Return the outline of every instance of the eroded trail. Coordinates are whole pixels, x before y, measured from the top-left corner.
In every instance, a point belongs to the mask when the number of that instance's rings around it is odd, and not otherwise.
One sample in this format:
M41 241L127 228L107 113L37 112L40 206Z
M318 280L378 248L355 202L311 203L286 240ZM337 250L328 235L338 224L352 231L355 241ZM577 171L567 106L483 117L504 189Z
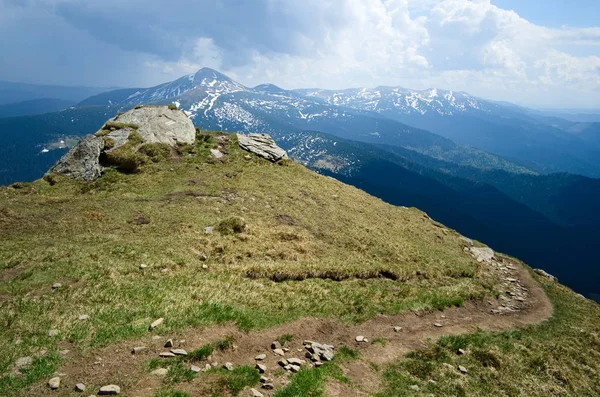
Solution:
M505 258L485 263L489 270L501 278L505 292L498 300L468 302L463 306L421 315L410 313L391 316L381 315L362 324L350 325L327 319L305 318L280 326L264 330L245 333L232 326L211 327L202 330L190 329L171 335L149 336L141 340L131 341L97 351L73 351L66 356L65 363L58 371L62 376L64 395L68 395L76 383L83 383L90 386L86 394L96 393L100 385L112 383L120 385L124 394L128 396L153 396L158 388L163 387L162 378L144 371L144 362L159 357L159 353L170 350L163 347L167 339L173 339L176 347L185 348L188 352L230 335L235 339L234 348L219 352L215 351L208 362L222 366L226 361L236 366L256 364L255 357L260 354L266 354L266 359L260 362L267 367L266 376L272 379L275 391L289 382L287 374L276 376L275 372L281 368L277 363L282 357L271 352L271 343L282 335L291 334L294 338L284 346L289 349L284 358L296 357L307 361L302 340L310 340L337 346L345 345L360 352L362 359L342 366L345 375L359 386L359 390L335 383L328 385L327 395L336 396L365 395L378 389L380 375L371 370L369 363L384 364L400 358L408 352L425 347L428 340L435 340L442 336L469 333L477 330L500 331L513 329L539 323L552 316L552 304L540 286L522 266ZM192 381L177 384L175 389L185 391L191 396L212 395L211 391L215 387L207 377L200 375ZM48 390L45 384L39 384L29 391L29 395L47 395ZM147 346L146 350L139 354L131 354L133 346ZM388 343L376 344L370 343L376 338L386 338ZM357 335L362 335L369 339L367 343L356 342ZM260 390L266 396L270 396L275 392L270 390ZM163 367L168 368L170 359L164 359ZM243 392L242 396L251 394Z

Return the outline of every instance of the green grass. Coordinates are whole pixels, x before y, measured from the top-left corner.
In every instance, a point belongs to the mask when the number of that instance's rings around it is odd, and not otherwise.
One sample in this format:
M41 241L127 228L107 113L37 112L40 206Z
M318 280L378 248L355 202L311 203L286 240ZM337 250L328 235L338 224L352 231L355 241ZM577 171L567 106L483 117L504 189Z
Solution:
M361 322L380 314L442 309L491 294L490 282L470 256L463 252L458 233L443 234L417 210L393 207L354 188L316 174L295 163L281 168L255 156L247 161L233 134L223 149L227 154L225 161L210 159L209 149L218 145L215 132L198 132L196 146L176 149L181 153L166 160L142 162L134 175L108 169L101 178L89 183L56 176L14 188L0 187L0 350L0 395L10 395L43 377L41 371L23 379L12 375L10 369L16 358L31 355L38 349L56 350L61 339L81 348L95 348L148 335L148 325L159 316L166 319L159 332L168 333L185 328L234 323L242 330L267 328L306 316L331 317L346 322ZM59 329L59 337L50 339L46 335L49 329ZM84 323L77 320L79 313L91 316ZM64 287L54 291L49 286L60 281ZM206 226L216 227L212 234L203 233ZM138 269L141 262L149 265L144 271ZM18 337L24 341L19 346L12 343Z
M185 392L171 389L160 389L155 392L154 396L157 397L189 397L189 394Z
M432 394L439 396L583 396L600 395L600 308L597 304L579 297L563 286L544 281L546 290L554 305L554 314L551 319L539 325L520 330L495 333L481 331L466 335L441 337L438 342L426 349L408 354L406 359L399 361L385 370L383 376L383 389L378 396L403 395L408 394L410 386L416 384L420 386L423 395ZM454 369L463 364L468 370L468 375L461 375ZM457 355L458 348L465 350L467 354ZM437 382L429 384L430 379Z
M193 361L202 361L207 359L215 350L224 351L230 348L233 344L233 337L228 337L212 343L206 344L195 350L189 353L185 359Z
M277 340L283 347L287 342L291 342L293 339L293 335L291 334L284 334L277 338Z
M386 338L380 337L372 340L372 343L375 344L380 344L384 346L390 341Z
M256 385L260 382L260 375L254 367L250 366L239 366L230 371L223 369L214 369L207 372L207 373L219 375L218 384L221 389L226 389L231 395L236 396L247 387L252 387Z

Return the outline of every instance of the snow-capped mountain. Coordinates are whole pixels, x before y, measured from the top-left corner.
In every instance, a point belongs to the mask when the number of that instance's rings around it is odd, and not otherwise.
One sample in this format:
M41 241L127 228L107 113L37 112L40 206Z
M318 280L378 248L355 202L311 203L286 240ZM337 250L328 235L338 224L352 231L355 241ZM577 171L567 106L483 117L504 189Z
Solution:
M591 149L583 140L567 132L543 123L527 114L525 109L484 100L466 93L436 89L420 91L396 87L358 88L339 90L308 89L286 90L271 84L247 87L212 69L204 68L197 72L168 83L145 89L125 89L102 94L82 102L79 106L102 105L124 110L139 104L156 104L175 103L201 128L231 131L266 132L281 137L292 132L305 131L317 131L352 140L407 148L443 160L480 167L484 167L515 170L526 168L539 172L567 171L592 176L600 175L600 147ZM455 155L461 150L470 154L466 155ZM508 161L488 153L512 159ZM473 154L478 159L474 164ZM466 149L460 145L472 147Z
M397 87L383 87L371 88L355 88L336 91L331 90L311 89L296 90L296 92L309 97L318 98L329 104L333 105L383 113L394 111L410 114L414 113L422 115L429 113L434 113L444 116L451 116L458 113L463 113L471 111L490 112L497 109L497 105L480 99L463 92L448 91L437 89L432 89L420 91Z

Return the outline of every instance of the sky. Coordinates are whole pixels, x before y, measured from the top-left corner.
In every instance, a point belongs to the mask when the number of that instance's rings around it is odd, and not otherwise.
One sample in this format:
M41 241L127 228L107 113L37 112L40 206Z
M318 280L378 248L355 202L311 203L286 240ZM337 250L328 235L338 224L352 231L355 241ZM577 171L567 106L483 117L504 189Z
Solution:
M394 85L417 89L438 88L465 91L481 97L537 107L576 108L600 108L600 0L181 0L170 4L157 0L0 0L0 31L2 54L0 61L0 80L45 84L134 87L146 87L170 81L204 67L211 67L248 86L269 82L287 89L315 87L334 89L363 86Z

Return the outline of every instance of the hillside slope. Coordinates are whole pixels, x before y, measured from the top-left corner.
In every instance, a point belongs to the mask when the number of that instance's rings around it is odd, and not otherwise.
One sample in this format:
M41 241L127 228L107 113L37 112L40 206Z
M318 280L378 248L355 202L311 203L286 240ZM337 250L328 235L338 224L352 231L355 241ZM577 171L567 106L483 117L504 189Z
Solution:
M0 337L1 359L0 395L48 395L47 380L58 375L61 380L55 395L70 395L76 383L85 383L86 393L98 393L102 385L117 384L126 396L251 395L250 386L260 390L260 375L254 368L256 354L265 353L266 377L276 390L261 390L261 394L278 396L361 395L368 392L383 395L592 395L600 393L599 307L545 277L530 274L526 266L501 254L476 261L468 241L416 209L392 206L357 189L311 171L286 159L274 164L240 149L235 136L216 133L198 133L195 145L182 145L158 157L146 149L140 169L131 175L108 170L98 180L87 182L57 176L0 189ZM335 357L318 368L305 359L302 338L335 345ZM298 373L277 368L278 356L269 347L274 338L287 348L284 358L301 357L305 362ZM188 355L158 358L167 339ZM546 297L536 280L540 280L556 308L552 320L538 324L552 313ZM191 367L215 362L217 367L197 374ZM165 319L151 332L148 325L159 318ZM425 343L428 337L441 338L436 346ZM134 354L129 351L138 345L147 348ZM363 334L369 341L356 342L354 337ZM219 369L229 361L233 370Z

